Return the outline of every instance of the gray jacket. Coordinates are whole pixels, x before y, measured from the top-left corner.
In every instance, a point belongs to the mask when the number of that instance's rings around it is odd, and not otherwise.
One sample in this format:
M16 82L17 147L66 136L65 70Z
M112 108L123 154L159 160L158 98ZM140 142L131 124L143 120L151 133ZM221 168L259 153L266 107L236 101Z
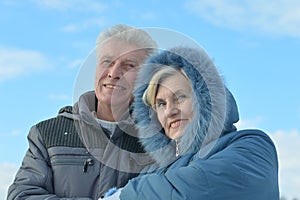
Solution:
M60 111L57 117L43 121L32 127L28 136L29 148L17 173L13 184L9 187L7 200L18 199L96 199L104 195L107 190L113 187L122 187L132 178L138 175L144 167L152 162L144 152L136 137L136 129L128 113L119 123L113 134L110 135L109 131L101 127L92 114L95 109L95 96L94 92L88 92L81 96L78 102L72 107L66 107Z

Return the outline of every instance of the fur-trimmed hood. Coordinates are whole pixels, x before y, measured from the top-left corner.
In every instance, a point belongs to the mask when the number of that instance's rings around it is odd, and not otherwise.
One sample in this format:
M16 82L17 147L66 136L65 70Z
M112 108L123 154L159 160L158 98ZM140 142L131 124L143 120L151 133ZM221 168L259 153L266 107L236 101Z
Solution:
M138 75L134 92L134 107L133 116L136 120L139 133L140 140L146 151L150 153L160 164L167 164L176 159L175 152L177 146L181 156L189 153L193 154L201 150L205 150L203 155L209 151L211 144L224 134L236 130L234 125L239 119L237 105L231 93L223 83L223 81L212 60L203 49L198 49L186 47L177 47L167 50L165 50L156 55L151 57L142 68ZM165 134L156 117L156 113L148 106L143 103L142 97L154 73L160 69L164 65L182 68L191 81L194 98L193 105L194 114L192 122L185 129L183 136L176 141L168 138Z

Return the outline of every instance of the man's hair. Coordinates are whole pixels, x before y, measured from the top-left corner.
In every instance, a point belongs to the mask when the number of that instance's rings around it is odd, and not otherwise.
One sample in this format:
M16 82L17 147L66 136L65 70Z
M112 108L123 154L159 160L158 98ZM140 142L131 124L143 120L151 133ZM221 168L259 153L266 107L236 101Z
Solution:
M99 55L99 51L101 51L101 45L105 42L110 39L114 39L122 41L132 45L134 45L141 49L145 49L147 51L147 55L150 56L155 53L156 53L157 49L157 44L147 32L141 29L126 25L122 24L118 24L110 27L100 32L98 36L96 41L96 45L97 55Z

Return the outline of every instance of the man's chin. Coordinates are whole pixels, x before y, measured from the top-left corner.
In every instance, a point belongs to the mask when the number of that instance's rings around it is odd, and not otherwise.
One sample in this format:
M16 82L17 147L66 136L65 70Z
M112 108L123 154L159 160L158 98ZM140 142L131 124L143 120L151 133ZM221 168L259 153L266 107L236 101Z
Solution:
M126 105L128 108L130 100L128 98L124 98L124 94L123 96L121 95L117 95L119 96L113 96L113 98L111 98L110 103L111 106L121 107L125 107Z

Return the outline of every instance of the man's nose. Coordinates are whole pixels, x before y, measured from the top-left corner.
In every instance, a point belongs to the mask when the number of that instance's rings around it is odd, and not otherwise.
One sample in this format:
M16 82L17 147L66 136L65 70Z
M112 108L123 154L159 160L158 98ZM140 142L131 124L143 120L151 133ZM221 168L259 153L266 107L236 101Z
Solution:
M111 78L115 79L116 78L121 78L121 77L123 74L121 62L117 60L115 60L115 61L111 63L111 64L108 68L108 77Z

